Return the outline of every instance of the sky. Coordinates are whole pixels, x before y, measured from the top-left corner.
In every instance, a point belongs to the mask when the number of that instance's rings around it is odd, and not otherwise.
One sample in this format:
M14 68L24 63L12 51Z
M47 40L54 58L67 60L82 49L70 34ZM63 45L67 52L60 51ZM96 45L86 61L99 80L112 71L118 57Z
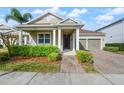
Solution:
M113 22L118 20L122 18L124 18L124 8L122 7L107 7L109 8L100 7L94 8L96 7L18 7L20 8L16 8L23 14L27 12L31 13L33 15L33 19L34 18L40 15L41 15L46 12L50 12L58 15L64 18L72 18L85 24L83 28L89 30L96 30ZM0 8L0 24L4 24L6 25L13 26L18 25L18 23L14 21L10 20L7 24L5 21L5 16L11 13L10 12L11 7L3 7L5 8Z

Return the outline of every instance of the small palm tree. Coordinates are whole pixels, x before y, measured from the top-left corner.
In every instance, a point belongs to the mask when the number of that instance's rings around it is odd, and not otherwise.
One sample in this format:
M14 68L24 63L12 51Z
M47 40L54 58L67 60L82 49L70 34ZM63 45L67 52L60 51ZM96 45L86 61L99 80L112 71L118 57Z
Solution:
M5 21L8 22L9 20L13 20L21 24L27 22L31 19L33 18L31 14L29 13L27 13L21 14L20 11L15 8L11 8L11 10L10 14L5 17Z

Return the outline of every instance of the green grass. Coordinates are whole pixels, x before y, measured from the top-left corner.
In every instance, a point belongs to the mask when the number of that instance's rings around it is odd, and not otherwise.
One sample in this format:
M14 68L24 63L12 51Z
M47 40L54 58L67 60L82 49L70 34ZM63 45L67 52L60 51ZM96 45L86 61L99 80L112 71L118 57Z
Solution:
M124 51L118 51L117 54L119 54L124 55Z
M85 72L90 73L98 73L98 72L94 67L92 63L88 62L84 63L81 63L82 66L85 71Z
M3 71L19 71L34 72L59 72L59 64L49 64L38 62L24 62L26 63L22 62L23 63L19 62L17 63L12 63L0 64L0 70Z

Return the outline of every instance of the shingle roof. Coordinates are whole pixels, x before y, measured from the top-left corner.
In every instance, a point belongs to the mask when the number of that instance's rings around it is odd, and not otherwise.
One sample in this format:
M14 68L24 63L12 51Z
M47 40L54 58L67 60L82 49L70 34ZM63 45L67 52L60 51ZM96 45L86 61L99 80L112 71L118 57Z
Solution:
M80 32L80 36L105 36L105 34L101 32L98 32L89 30L81 29Z

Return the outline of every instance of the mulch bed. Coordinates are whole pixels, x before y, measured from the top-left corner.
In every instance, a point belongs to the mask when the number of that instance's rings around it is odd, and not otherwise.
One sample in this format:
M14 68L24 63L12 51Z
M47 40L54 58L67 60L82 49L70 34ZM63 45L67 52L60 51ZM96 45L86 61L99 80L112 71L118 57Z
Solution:
M13 62L31 62L29 61L34 62L40 62L50 64L60 64L62 62L58 61L50 62L48 61L48 57L32 57L18 56L13 56L15 57L11 57L10 60Z

